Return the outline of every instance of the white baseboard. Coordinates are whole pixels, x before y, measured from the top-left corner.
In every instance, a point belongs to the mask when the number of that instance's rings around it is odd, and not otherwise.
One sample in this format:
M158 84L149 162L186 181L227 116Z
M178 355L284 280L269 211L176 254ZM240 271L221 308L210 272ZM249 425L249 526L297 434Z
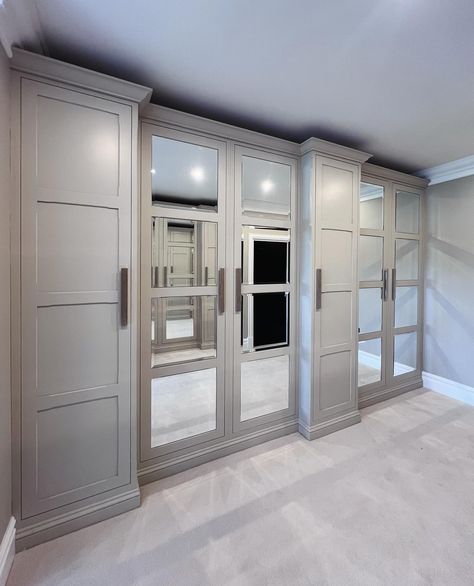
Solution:
M5 586L12 566L15 553L15 535L16 531L15 526L16 522L14 517L11 517L4 535L0 544L0 586Z
M474 406L474 388L427 372L423 372L423 381L424 387L428 389L461 401Z

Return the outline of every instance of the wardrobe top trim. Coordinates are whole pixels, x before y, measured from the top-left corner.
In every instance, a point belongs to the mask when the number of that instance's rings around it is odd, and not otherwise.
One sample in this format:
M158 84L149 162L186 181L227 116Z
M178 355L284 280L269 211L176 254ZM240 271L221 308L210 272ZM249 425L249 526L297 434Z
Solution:
M426 188L429 182L428 180L423 178L393 170L370 163L363 164L361 169L362 175L367 175L376 179L378 178L406 184L414 187L418 187L422 189Z
M353 162L363 163L373 156L373 155L363 151L344 146L317 138L311 137L300 145L300 154L303 155L309 152L314 152L318 154L331 156L344 159Z
M153 89L90 70L17 48L12 48L13 56L10 61L10 68L19 72L37 75L53 80L83 88L96 91L119 98L131 101L139 104L149 102Z

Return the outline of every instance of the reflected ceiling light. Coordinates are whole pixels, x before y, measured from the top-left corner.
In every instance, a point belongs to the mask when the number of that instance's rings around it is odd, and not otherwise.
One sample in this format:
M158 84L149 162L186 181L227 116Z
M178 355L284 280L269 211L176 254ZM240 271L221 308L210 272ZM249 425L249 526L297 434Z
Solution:
M155 174L156 172L154 168L151 169L151 174Z
M204 178L205 177L204 170L202 167L195 167L191 169L190 174L193 179L198 182L201 182Z
M263 192L264 193L268 193L273 190L274 186L274 184L271 180L267 179L268 180L264 180L261 184L261 188Z

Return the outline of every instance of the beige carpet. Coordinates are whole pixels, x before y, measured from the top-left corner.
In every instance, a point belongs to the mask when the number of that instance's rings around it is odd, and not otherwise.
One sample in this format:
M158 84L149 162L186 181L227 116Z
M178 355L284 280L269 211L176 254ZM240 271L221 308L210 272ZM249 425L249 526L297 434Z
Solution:
M362 423L311 443L295 434L216 461L144 487L142 508L18 554L8 585L174 585L346 585L472 585L474 581L474 408L432 392L416 391L363 411Z

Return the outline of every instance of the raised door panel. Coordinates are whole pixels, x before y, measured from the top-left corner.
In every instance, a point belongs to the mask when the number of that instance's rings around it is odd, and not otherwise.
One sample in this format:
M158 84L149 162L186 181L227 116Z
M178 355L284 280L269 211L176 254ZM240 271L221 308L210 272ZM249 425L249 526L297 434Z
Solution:
M22 79L21 182L21 227L22 265L21 269L22 345L22 517L27 518L131 483L130 450L130 327L120 322L120 268L130 266L131 152L132 107L51 85Z

